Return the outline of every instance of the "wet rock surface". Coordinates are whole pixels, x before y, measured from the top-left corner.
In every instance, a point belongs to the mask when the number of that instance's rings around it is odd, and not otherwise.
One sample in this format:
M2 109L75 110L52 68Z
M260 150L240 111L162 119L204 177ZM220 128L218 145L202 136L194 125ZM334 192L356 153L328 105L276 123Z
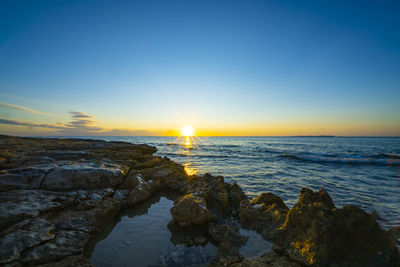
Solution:
M179 246L200 246L210 242L218 247L218 254L213 260L203 258L194 248L189 257L190 261L182 261L178 250L171 249L160 256L160 266L200 266L210 262L209 266L400 266L400 256L395 244L394 231L385 231L380 228L375 217L352 205L337 209L328 193L321 189L318 193L303 187L298 201L290 210L280 198L272 193L264 193L250 201L238 185L226 183L223 178L206 174L202 176L188 176L183 167L168 159L152 155L157 151L155 147L119 142L108 142L96 140L38 138L24 138L0 136L0 265L17 266L92 266L84 253L89 241L95 239L106 225L125 209L133 206L162 191L173 191L177 197L170 211L173 218L168 226L173 244ZM255 258L246 258L240 254L240 249L247 241L248 237L240 233L240 227L256 230L265 239L274 242L274 248Z

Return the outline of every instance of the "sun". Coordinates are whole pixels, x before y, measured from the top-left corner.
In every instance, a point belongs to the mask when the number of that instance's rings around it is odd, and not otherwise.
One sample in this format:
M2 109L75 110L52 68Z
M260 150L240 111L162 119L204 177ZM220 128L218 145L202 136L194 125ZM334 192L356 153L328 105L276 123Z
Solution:
M188 137L189 136L194 136L194 131L193 127L189 126L191 125L186 125L186 127L185 125L181 131L181 135L184 136Z

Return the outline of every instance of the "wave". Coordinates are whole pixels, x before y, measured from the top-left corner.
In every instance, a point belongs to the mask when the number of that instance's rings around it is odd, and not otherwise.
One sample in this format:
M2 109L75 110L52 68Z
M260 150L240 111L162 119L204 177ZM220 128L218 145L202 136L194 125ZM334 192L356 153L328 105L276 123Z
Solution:
M400 155L395 154L391 154L382 153L374 155L369 155L374 158L379 158L394 159L400 159Z
M341 155L341 156L329 154L326 155L322 154L281 154L282 157L294 160L301 161L319 163L347 164L364 165L400 165L400 155L383 154L379 154L366 156L355 156Z

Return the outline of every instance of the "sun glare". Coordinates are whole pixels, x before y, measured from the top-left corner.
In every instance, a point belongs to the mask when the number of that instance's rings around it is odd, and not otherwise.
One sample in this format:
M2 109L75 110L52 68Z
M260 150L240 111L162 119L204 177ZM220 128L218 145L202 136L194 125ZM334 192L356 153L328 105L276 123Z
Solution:
M188 137L189 136L194 136L194 130L190 125L186 125L186 127L185 125L181 131L181 135L184 136Z

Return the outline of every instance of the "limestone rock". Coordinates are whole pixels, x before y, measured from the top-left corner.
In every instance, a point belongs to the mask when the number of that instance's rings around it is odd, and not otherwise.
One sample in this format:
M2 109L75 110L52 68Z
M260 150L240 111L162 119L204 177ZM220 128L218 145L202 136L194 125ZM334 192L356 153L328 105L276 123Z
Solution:
M84 267L93 267L94 265L87 259L83 256L79 255L80 256L70 256L60 261L48 263L41 265L38 266L42 267L77 267L75 266Z
M250 202L246 199L241 201L239 211L239 217L243 227L253 229L260 233L265 239L269 240L273 240L275 239L280 227L284 221L287 215L288 209L281 198L271 193L261 193L258 197L254 199Z
M230 266L235 263L241 262L244 258L239 252L239 248L244 245L247 241L249 237L239 234L239 224L232 224L232 222L228 222L225 224L213 226L210 226L209 232L218 243L218 252L215 258L210 264L210 266Z
M189 194L184 196L175 202L173 207L170 211L173 218L173 223L183 227L198 225L204 224L213 220L213 218L209 210L208 210L204 199L193 194Z
M20 253L25 250L40 244L46 241L50 240L54 238L55 226L48 221L41 218L37 218L33 219L28 219L20 223L14 227L15 231L11 231L0 238L0 264L10 263L16 260L20 257Z
M84 246L87 242L88 238L88 234L80 231L62 231L56 234L55 238L50 241L34 247L34 248L28 250L23 253L20 260L25 264L42 263L61 260L68 256L79 255L83 253Z
M339 209L335 208L329 196L325 191L313 192L308 189L302 189L299 201L289 211L276 241L277 246L288 255L291 260L306 265L325 266L333 264L340 266L394 266L400 262L400 256L395 244L395 239L390 232L382 230L376 221L376 218L357 207L349 205Z
M287 267L299 267L303 266L295 262L290 261L286 256L277 254L275 251L269 251L262 255L262 256L254 258L244 259L242 262L231 265L234 267Z
M59 166L47 175L41 186L42 189L51 190L60 190L83 189L94 189L112 187L119 185L122 181L124 174L124 169L117 165L113 164L102 164L98 165L93 163L74 163L72 164Z
M0 172L0 191L8 191L16 189L39 189L41 183L44 178L54 167L52 166L36 166L38 167L20 168L14 169L4 170Z
M33 217L37 217L39 213L57 210L61 209L73 203L75 194L74 192L53 192L38 190L12 190L14 191L2 192L0 194L0 230L11 225L19 222L27 218Z

